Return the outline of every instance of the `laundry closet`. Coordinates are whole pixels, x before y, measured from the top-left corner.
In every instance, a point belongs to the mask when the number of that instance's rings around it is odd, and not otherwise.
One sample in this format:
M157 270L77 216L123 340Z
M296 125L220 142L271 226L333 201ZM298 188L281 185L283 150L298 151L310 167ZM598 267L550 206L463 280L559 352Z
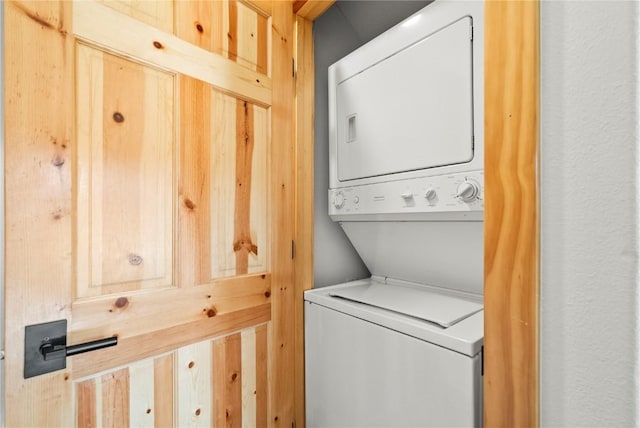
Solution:
M337 2L316 24L316 105L315 290L305 293L306 412L308 426L482 426L483 263L483 210L484 206L483 135L483 4L438 1L420 9L397 25L323 70L322 31L340 34L341 23L360 36L367 31L349 21L359 2ZM320 91L328 91L328 102L325 106ZM414 11L424 5L413 4Z

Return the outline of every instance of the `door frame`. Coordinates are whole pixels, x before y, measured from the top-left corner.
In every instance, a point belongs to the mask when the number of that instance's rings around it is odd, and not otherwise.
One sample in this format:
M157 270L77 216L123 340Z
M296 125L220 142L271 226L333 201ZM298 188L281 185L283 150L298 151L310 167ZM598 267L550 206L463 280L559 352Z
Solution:
M485 184L484 271L485 332L484 343L484 426L513 426L534 427L539 425L539 157L539 0L518 1L485 0ZM312 22L328 9L335 1L299 0L292 5L297 16L296 147L297 170L296 175L296 313L295 412L297 421L304 421L304 398L303 291L313 287L313 205L313 122L314 92Z

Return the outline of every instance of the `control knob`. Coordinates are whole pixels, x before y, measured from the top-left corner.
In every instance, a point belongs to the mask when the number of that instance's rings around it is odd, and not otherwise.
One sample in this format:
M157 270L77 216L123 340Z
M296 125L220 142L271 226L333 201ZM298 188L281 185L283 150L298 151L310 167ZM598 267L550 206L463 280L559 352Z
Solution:
M459 185L457 189L457 193L456 197L460 198L463 202L470 202L476 199L479 192L479 189L477 184L469 181L465 181Z
M344 205L346 200L344 194L341 192L334 194L333 203L334 207L338 209L342 208Z
M435 201L437 197L437 193L435 189L433 188L428 188L425 193L425 197L427 200L427 201L431 202Z

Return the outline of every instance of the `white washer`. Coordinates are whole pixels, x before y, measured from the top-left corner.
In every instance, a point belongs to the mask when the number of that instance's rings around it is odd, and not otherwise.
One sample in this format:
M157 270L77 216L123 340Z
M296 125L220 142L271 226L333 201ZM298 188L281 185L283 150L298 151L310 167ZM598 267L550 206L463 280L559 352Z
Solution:
M482 362L483 316L481 300L470 294L373 277L368 279L305 292L306 403L307 427L463 427L482 426ZM434 318L439 322L452 325L445 327L418 317ZM361 303L337 296L342 294L354 299L363 299L369 303ZM392 305L394 311L379 307Z

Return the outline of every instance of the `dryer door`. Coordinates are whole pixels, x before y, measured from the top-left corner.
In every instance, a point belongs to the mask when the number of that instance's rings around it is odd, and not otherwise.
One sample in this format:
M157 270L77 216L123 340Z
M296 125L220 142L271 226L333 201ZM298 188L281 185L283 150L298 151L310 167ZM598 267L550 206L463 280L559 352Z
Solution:
M474 156L473 121L472 19L466 16L400 50L382 61L372 64L363 64L360 71L336 83L335 90L335 118L337 137L337 175L340 182L470 162ZM342 75L337 62L336 75Z

